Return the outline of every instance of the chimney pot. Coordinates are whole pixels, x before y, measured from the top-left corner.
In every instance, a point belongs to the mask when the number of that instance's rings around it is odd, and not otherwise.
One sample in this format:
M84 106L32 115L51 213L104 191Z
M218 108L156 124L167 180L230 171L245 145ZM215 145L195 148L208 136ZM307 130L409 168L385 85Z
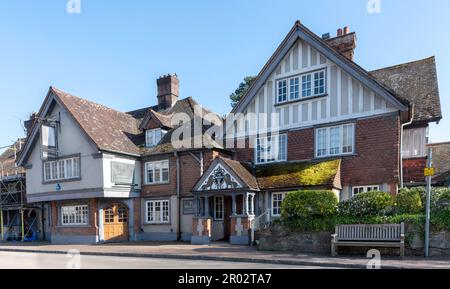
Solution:
M175 104L179 97L179 80L176 73L172 75L170 74L161 76L157 81L158 93L158 110L164 110L170 108Z
M350 31L349 26L348 26L344 27L344 29L343 34L346 35L350 33Z

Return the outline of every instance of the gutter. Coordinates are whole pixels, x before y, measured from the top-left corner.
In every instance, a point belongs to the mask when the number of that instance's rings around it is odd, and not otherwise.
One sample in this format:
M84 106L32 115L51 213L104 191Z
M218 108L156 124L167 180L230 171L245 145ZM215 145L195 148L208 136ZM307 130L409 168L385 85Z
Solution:
M174 155L176 159L176 181L177 201L177 208L178 206L177 215L177 241L181 241L181 196L180 177L180 161L178 152L174 152Z
M401 125L400 136L400 188L403 189L404 187L404 182L403 163L403 140L404 128L412 124L414 119L414 112L415 108L414 103L411 107L411 116L410 121Z

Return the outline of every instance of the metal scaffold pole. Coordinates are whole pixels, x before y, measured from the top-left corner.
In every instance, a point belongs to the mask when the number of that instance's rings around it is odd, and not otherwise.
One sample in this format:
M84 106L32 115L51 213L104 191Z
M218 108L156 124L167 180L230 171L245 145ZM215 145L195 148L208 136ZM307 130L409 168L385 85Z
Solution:
M1 240L4 241L4 231L3 216L3 211L0 211L0 222L1 236Z
M22 242L26 241L25 240L25 234L24 219L24 211L25 210L21 209L21 222L22 238Z

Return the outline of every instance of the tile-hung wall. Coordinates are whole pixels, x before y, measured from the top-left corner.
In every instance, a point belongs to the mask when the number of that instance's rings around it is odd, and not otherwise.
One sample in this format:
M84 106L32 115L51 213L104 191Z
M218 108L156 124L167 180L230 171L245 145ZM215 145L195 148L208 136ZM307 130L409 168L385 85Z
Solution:
M244 114L251 113L260 114L265 112L268 116L266 120L253 121L248 118L247 130L253 135L258 129L260 133L274 127L279 123L280 130L294 129L308 127L315 125L328 123L383 114L397 111L381 97L361 84L309 45L300 39L290 50L276 70L269 78L254 99L246 109ZM306 97L302 100L302 74L325 70L326 93L315 97ZM289 92L286 103L277 103L277 81L287 78L287 86L291 85L288 78L300 76L299 91L299 99L291 102ZM242 136L245 130L239 130L238 136ZM277 116L270 117L275 112Z

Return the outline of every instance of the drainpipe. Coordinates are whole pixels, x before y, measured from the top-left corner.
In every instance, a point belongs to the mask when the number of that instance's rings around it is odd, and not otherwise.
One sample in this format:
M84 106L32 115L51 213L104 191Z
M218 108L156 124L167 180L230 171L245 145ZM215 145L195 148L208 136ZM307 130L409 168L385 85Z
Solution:
M177 192L177 204L178 208L177 213L177 241L181 241L181 197L180 178L180 163L178 151L174 153L176 160L176 172L177 178L176 182Z
M405 127L410 125L413 123L415 106L413 104L411 107L411 116L410 121L401 125L400 138L400 186L402 190L404 187L404 183L403 176L404 178L403 169L403 139L404 129Z

